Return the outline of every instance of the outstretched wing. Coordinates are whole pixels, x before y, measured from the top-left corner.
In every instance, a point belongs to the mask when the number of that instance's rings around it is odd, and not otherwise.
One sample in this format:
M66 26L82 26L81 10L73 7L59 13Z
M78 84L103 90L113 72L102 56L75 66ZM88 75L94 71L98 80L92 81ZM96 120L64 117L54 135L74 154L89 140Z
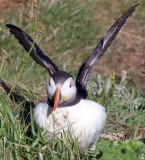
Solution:
M98 59L98 58L102 56L107 49L111 44L112 42L115 38L119 31L125 23L128 17L134 12L136 8L139 4L136 4L125 12L113 25L107 32L100 41L96 47L93 52L85 61L80 68L76 81L76 84L80 86L82 89L86 88L88 80L89 80L91 76L91 72L93 67L95 63Z
M54 74L54 73L59 70L58 69L54 63L45 55L43 53L36 43L35 43L33 48L30 54L31 57L39 64L43 67L47 69L49 71L50 75ZM19 28L13 25L9 24L5 25L9 28L11 33L15 35L14 36L19 40L19 42L24 48L28 53L32 45L33 41L26 33Z

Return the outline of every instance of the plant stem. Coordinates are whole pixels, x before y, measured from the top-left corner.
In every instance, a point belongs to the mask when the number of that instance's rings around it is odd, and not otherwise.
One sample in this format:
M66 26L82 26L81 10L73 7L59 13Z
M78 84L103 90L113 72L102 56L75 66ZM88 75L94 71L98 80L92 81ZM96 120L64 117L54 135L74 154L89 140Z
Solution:
M37 23L35 17L34 17L35 31L34 40L31 47L24 60L23 63L22 67L21 67L19 72L12 86L10 91L7 96L6 99L7 100L12 92L16 84L17 83L20 76L22 72L27 61L32 50L34 46L37 34ZM33 8L33 13L35 16L35 8Z
M4 65L5 59L3 59L2 62L0 69L0 75L1 77L2 70Z

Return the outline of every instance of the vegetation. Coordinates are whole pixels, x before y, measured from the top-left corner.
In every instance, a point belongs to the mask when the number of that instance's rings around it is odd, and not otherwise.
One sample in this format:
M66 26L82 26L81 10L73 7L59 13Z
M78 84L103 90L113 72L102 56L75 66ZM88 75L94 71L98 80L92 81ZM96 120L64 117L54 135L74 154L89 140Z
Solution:
M34 13L34 9L35 1L29 1L32 2L20 7L17 12L12 14L11 9L9 9L8 17L1 25L2 32L0 32L1 39L0 44L1 48L0 65L0 152L1 159L79 159L98 159L102 160L121 159L136 160L145 159L145 146L143 142L145 138L145 95L139 88L138 84L133 81L135 74L127 74L124 70L121 75L112 71L107 74L105 63L101 66L106 74L101 75L98 71L96 75L97 68L97 64L94 69L93 77L88 86L88 98L97 101L106 107L108 116L107 121L100 139L96 141L92 148L88 152L87 148L84 154L77 149L77 139L72 139L69 133L58 141L55 137L51 143L46 137L46 131L41 131L34 123L32 113L33 105L46 98L45 87L48 82L49 77L47 72L30 58L26 64L10 97L7 96L24 62L26 54L24 50L13 36L9 36L4 24L9 23L19 26L24 30L34 39L36 25L37 23L37 36L36 41L45 54L49 56L59 67L59 68L68 72L76 77L78 69L84 60L91 52L101 37L119 16L127 9L139 1L124 1L126 0L108 2L104 0L100 1L95 1L91 0L87 1L82 0L70 1L64 0L56 1L52 0L40 1ZM145 14L144 16L145 1L142 2L128 22L132 27L144 25ZM106 56L111 61L116 55L119 56L125 51L125 46L118 47L124 39L118 38L112 45L110 50L107 51ZM141 67L140 73L145 73L145 68ZM30 107L28 115L22 114ZM128 52L134 52L129 48L126 46ZM143 28L137 31L143 33ZM135 47L139 47L137 43Z

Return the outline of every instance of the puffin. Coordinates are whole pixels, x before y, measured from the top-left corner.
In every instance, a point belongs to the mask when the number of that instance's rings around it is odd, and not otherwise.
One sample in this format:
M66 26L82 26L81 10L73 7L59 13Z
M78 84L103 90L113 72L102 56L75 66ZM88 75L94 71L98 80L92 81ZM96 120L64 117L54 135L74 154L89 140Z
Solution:
M77 144L79 149L84 152L86 148L90 148L94 142L98 139L104 126L106 121L107 115L105 107L95 101L87 99L87 84L91 77L92 70L95 63L104 53L111 44L122 27L125 23L129 16L134 12L136 8L139 4L136 4L127 10L111 27L101 39L96 47L89 57L84 61L79 70L76 80L68 73L64 71L58 69L58 67L54 64L50 58L43 53L36 43L34 45L30 55L36 62L46 69L49 73L49 81L46 86L47 100L38 103L35 107L33 111L33 116L36 123L41 129L45 130L49 133L47 138L51 139L54 134L58 139L64 134L62 133L69 131L74 138L78 138ZM10 24L5 25L8 27L10 32L12 33L28 53L32 45L33 41L25 32L16 26Z

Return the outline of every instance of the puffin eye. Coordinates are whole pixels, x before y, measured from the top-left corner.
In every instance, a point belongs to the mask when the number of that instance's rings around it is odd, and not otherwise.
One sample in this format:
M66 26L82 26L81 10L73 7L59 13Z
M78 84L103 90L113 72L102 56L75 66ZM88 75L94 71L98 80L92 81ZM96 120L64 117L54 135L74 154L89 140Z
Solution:
M71 82L69 86L71 88L72 87Z

